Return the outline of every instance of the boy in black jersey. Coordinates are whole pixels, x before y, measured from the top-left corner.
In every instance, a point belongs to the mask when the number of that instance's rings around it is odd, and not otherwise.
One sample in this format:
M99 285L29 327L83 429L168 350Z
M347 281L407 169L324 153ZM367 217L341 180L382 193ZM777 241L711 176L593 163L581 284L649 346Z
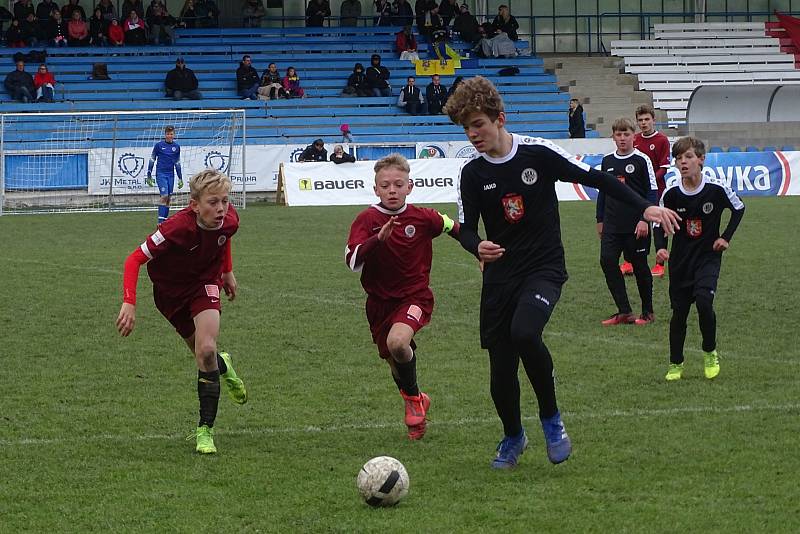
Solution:
M701 140L691 137L683 137L674 144L672 150L681 178L666 189L661 199L661 205L677 211L684 220L681 230L673 238L671 253L667 249L667 240L658 226L654 231L658 260L669 261L670 297L673 313L670 323L670 366L665 380L672 381L682 378L684 357L683 350L686 333L686 324L691 305L694 301L698 314L704 357L704 374L707 379L713 379L719 374L720 368L716 345L716 319L713 303L721 266L722 253L729 248L729 243L744 214L744 205L734 191L723 182L703 175L702 170L705 157L705 146ZM721 213L726 208L732 212L726 229L720 234Z
M518 366L521 359L536 396L549 459L553 464L565 461L571 453L571 445L558 410L554 386L552 358L542 339L542 332L561 294L561 287L567 279L555 186L557 180L576 182L601 189L611 196L623 200L644 212L646 220L660 222L668 232L676 227L679 219L673 211L653 206L609 174L595 170L546 140L510 134L505 128L506 117L502 100L494 85L483 77L477 77L463 82L448 100L445 110L454 123L462 125L468 138L479 154L462 168L460 180L459 211L461 225L460 241L463 247L481 260L484 266L480 314L481 346L489 350L491 379L490 392L504 430L492 467L502 469L514 467L529 441L521 424ZM485 222L486 240L478 235L479 218Z
M605 326L631 324L646 325L654 320L652 297L652 275L647 261L650 245L650 229L639 209L599 192L596 209L597 230L601 240L600 263L610 292L617 307L617 312L601 323ZM619 118L612 124L612 136L617 149L603 158L601 166L602 170L610 173L640 196L655 204L657 191L656 178L650 159L633 147L635 128L633 122L626 118ZM618 265L622 251L633 266L641 302L641 315L637 318L632 312L623 276Z

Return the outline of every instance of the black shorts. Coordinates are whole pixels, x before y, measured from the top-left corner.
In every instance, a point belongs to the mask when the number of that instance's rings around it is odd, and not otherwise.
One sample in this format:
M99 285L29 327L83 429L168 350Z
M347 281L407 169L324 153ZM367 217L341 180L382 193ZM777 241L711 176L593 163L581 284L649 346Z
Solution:
M480 311L480 336L482 348L488 349L503 341L510 339L511 326L514 315L518 307L526 305L534 306L544 311L549 319L561 295L561 290L564 282L541 277L539 274L530 276L503 284L484 284L482 289Z
M712 300L716 292L721 266L721 259L717 257L709 257L684 275L670 271L670 281L669 292L672 309L684 307L692 304L700 293L710 294Z
M635 234L619 233L607 233L603 232L601 239L601 258L607 254L612 256L618 259L621 253L624 253L624 257L628 260L638 255L648 256L650 250L650 246L651 242L650 233L645 237L641 238L636 238Z

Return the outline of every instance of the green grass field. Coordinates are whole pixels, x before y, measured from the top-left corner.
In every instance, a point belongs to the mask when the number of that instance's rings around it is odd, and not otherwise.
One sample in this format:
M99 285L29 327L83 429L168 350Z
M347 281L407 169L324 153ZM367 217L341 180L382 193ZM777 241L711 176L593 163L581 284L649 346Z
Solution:
M225 303L220 347L231 352L251 396L243 408L221 398L214 457L199 457L185 438L196 423L195 365L185 346L154 307L144 269L140 281L136 331L124 340L113 326L120 305L122 261L154 227L155 213L97 214L2 217L0 336L4 375L0 435L0 532L278 532L797 532L800 525L798 498L800 407L797 294L798 252L789 235L800 212L800 198L745 199L749 210L725 257L716 305L722 373L713 383L703 379L699 332L693 311L687 340L687 369L681 382L666 384L668 317L667 280L654 280L657 323L646 327L601 328L599 321L615 311L599 266L592 203L561 203L569 280L545 335L556 365L560 406L575 449L570 461L556 467L548 464L531 390L523 376L523 411L531 445L515 472L493 472L488 466L502 432L488 393L488 356L479 348L477 327L480 280L475 261L449 237L436 240L432 283L438 304L431 324L418 334L420 386L432 397L428 435L420 443L406 440L401 400L385 366L375 355L363 311L364 296L357 277L346 268L342 256L349 226L359 207L312 209L254 205L241 212L241 228L234 241L234 266L241 290L235 303ZM411 494L395 509L370 509L359 500L354 481L361 464L384 453L404 462L411 477ZM634 282L627 285L636 303Z

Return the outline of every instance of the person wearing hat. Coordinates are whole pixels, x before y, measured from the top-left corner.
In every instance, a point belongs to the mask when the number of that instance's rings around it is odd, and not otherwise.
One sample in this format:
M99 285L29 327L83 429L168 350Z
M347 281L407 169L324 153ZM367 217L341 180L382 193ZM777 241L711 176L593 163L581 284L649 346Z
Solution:
M179 57L176 61L176 65L174 69L170 70L167 74L165 81L166 96L176 100L187 99L198 100L202 98L201 94L198 90L198 81L193 71L186 66L183 58Z
M324 141L321 139L317 139L303 151L298 158L298 162L323 162L328 161L327 151L324 147Z
M340 130L342 134L342 143L350 143L355 142L351 131L349 125L345 123L340 126Z
M107 29L107 34L109 42L112 46L124 46L124 31L122 27L119 23L118 18L114 17L111 20Z

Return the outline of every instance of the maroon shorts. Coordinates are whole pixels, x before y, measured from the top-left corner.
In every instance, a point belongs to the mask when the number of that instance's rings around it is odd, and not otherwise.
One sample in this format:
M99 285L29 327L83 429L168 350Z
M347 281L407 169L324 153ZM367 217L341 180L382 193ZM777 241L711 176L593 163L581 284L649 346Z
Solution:
M211 309L221 311L220 298L220 286L216 284L206 284L200 286L183 298L177 298L163 291L154 286L154 301L157 308L162 314L174 327L181 337L185 339L194 334L195 328L193 318L202 311Z
M366 303L366 313L372 335L373 342L377 345L380 357L385 359L390 358L391 355L387 347L387 338L393 324L402 323L412 328L415 333L430 322L434 303L432 299L423 299L411 297L407 299L397 300L382 300L369 297Z

